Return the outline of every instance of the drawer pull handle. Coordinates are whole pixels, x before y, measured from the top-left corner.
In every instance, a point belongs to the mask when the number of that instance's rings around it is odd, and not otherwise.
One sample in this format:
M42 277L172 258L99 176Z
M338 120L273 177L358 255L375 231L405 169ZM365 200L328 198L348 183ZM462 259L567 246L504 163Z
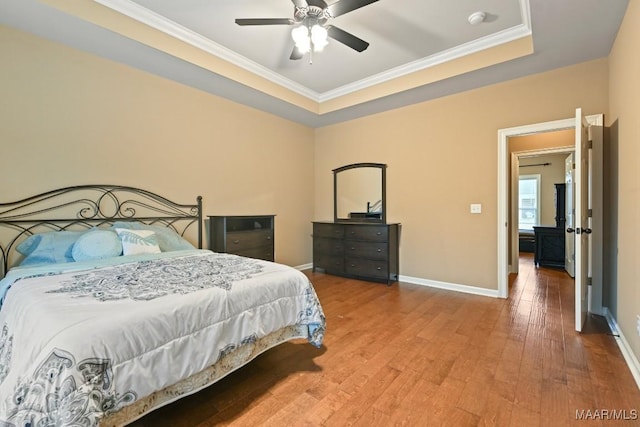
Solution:
M382 249L378 248L377 251L379 253L383 252L382 251Z
M383 233L379 231L375 234L378 236L381 236L382 234Z
M266 239L267 240L271 240L271 236L267 236Z
M383 269L381 267L377 267L376 270L380 271Z
M235 244L239 244L240 242L240 240L234 240L233 243Z
M355 250L355 247L352 247L349 249L354 250Z

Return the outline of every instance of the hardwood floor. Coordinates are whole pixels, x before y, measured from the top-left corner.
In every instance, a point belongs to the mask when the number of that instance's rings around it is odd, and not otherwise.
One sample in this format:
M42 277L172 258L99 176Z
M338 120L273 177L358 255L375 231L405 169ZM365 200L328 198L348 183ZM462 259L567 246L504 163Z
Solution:
M627 420L640 412L640 392L603 318L591 315L583 334L574 333L573 280L563 271L534 267L531 256L523 254L519 276L511 280L509 300L470 295L402 283L388 286L308 272L323 305L327 319L327 332L323 346L320 350L302 341L280 345L209 388L156 411L133 424L137 426L341 426L345 425L368 426L572 426L640 425L640 420ZM628 421L611 421L612 415L603 416L603 410L616 411ZM577 420L577 411L590 419Z

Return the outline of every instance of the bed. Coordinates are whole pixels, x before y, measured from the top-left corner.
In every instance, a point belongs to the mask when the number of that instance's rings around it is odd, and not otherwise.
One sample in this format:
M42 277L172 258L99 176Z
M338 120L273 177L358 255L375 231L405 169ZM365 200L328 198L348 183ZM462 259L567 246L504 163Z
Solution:
M300 338L320 348L324 336L325 318L312 284L302 272L282 264L202 250L202 199L191 205L178 204L156 194L132 187L87 185L59 189L0 206L0 250L2 254L0 292L0 426L50 425L119 426L132 422L152 410L209 386L275 345ZM198 241L195 248L189 241Z
M522 229L518 230L519 244L519 251L522 252L531 252L531 253L535 252L535 235L533 230L527 230Z

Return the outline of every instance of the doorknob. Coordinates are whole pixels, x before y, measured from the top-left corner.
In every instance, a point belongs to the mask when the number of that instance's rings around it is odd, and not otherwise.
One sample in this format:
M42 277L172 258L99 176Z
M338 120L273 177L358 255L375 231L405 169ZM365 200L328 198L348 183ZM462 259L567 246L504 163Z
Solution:
M580 233L591 234L592 232L593 231L589 228L581 228L579 227L575 229L571 228L568 228L566 229L567 233L571 233L582 234Z

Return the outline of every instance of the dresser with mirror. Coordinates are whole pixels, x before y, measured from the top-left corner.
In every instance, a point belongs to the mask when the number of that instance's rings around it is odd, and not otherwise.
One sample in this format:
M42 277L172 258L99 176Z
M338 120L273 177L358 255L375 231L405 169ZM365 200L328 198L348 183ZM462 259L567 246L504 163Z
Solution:
M384 282L391 284L399 279L399 247L400 223L387 223L386 200L386 165L378 163L358 163L344 166L333 170L334 186L334 221L313 221L313 271L320 269L330 274Z

